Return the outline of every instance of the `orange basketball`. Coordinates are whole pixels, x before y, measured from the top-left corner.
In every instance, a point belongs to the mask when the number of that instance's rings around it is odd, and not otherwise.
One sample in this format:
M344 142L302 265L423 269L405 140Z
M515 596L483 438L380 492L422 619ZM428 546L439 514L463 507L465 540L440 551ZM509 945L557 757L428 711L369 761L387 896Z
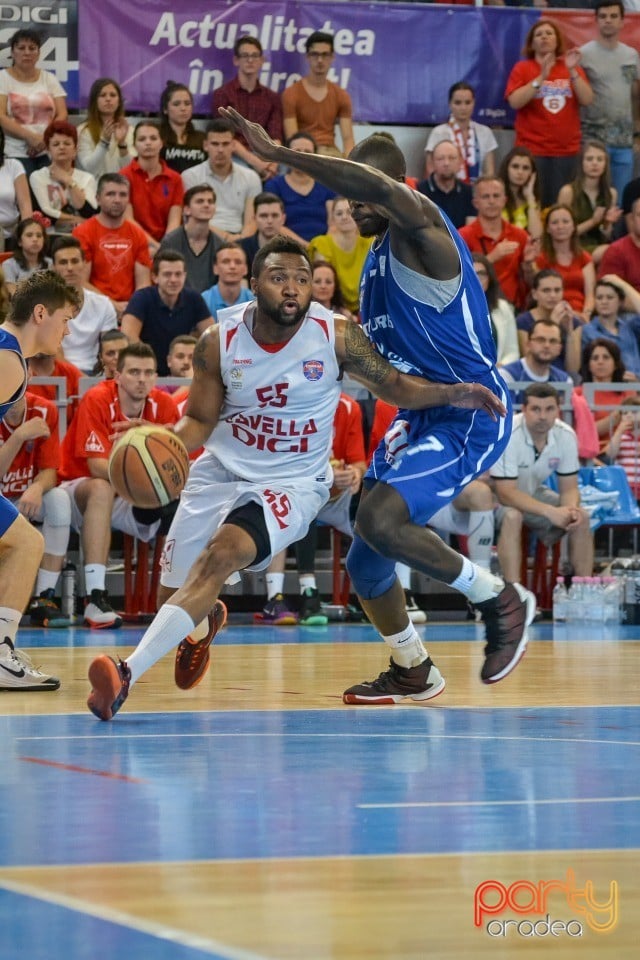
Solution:
M172 432L161 426L139 426L128 430L115 444L110 455L108 467L110 480L117 493L135 506L149 508L164 506L179 496L186 482L189 471L189 460L187 451L181 440Z

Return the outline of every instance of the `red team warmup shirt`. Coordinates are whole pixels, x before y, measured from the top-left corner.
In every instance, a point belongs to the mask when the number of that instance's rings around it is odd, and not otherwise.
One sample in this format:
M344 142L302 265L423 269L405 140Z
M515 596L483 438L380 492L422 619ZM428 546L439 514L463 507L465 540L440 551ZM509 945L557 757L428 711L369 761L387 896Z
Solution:
M46 438L38 438L24 443L2 479L1 493L11 500L20 497L31 484L40 471L46 469L60 469L60 446L58 430L58 413L55 404L48 400L35 396L28 391L25 395L27 407L25 413L25 421L40 417L45 420L50 430L50 436ZM5 420L0 419L0 445L4 444L12 435L16 428L9 425Z
M66 381L67 398L79 397L79 381L83 374L72 362L55 359L53 371L49 376L54 377L64 377ZM57 394L56 387L52 385L45 385L30 383L28 392L35 396L44 398L55 403ZM77 408L78 399L68 402L67 409L67 423L70 423Z
M359 462L366 462L362 422L362 415L359 404L347 394L341 393L334 419L334 434L332 452L332 457L344 461L347 465Z
M66 480L91 476L87 461L91 459L108 459L114 442L109 438L113 433L113 423L128 419L122 412L118 396L118 387L114 379L101 383L90 389L84 397L62 443L62 458L61 479ZM175 423L179 416L173 397L154 387L145 403L141 416L145 421L162 425Z

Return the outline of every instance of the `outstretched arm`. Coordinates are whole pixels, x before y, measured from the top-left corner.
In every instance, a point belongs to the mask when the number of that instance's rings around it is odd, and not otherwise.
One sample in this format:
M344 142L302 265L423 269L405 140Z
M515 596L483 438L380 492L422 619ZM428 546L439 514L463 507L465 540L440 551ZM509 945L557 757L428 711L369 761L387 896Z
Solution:
M375 350L359 325L342 317L336 316L336 355L344 370L366 386L379 398L389 403L405 409L418 409L449 405L463 408L483 410L495 419L506 414L506 409L496 395L482 385L471 383L440 384L430 382L422 378L401 373L392 366Z
M401 223L405 230L414 230L425 226L428 218L433 222L441 222L438 208L422 195L416 193L402 183L367 165L340 158L294 151L275 142L260 125L247 120L231 107L219 108L220 115L233 123L246 140L251 150L267 161L273 161L294 167L316 179L339 194L355 201L374 203L385 211L392 222Z

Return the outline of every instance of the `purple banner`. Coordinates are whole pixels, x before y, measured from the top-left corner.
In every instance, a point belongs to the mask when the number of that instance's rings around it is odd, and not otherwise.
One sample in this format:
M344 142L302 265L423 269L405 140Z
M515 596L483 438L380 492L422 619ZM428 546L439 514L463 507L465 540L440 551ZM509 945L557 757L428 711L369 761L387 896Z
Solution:
M232 48L235 40L244 33L259 37L265 52L265 64L260 82L279 93L306 72L304 41L312 31L322 29L334 34L336 56L330 78L350 93L356 122L432 125L447 118L447 90L452 83L465 79L477 89L476 118L493 125L509 124L511 117L502 98L507 74L520 55L523 39L539 11L487 9L396 3L265 2L246 0L230 4L212 0L185 0L168 10L165 0L146 0L138 4L122 4L121 0L82 0L80 21L81 107L85 107L90 84L99 76L111 76L122 84L128 112L157 111L164 84L170 79L186 84L193 94L197 114L209 115L213 90L235 76Z

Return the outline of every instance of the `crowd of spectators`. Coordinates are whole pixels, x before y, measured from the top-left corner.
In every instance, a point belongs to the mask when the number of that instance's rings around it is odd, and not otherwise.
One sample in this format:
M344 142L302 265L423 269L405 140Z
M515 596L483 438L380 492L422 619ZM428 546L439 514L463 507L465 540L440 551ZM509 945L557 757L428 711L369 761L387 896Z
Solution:
M5 244L0 310L5 311L17 284L36 271L52 268L77 290L80 305L59 356L33 358L31 375L66 377L70 428L63 442L59 470L71 499L70 525L80 531L85 548L88 619L94 626L118 625L103 588L110 525L147 533L165 518L117 516L105 471L114 431L143 420L172 423L179 414L171 395L155 387L155 377L174 374L188 378L195 340L223 308L252 300L249 280L253 256L276 233L286 233L308 247L316 300L358 321L358 283L370 242L360 236L347 201L296 169L280 169L254 155L217 108L231 105L296 151L348 155L354 144L351 99L329 76L334 57L333 35L317 30L306 41L307 73L280 97L259 83L264 51L256 37L242 36L234 46L235 75L214 93L209 117L194 123L192 95L186 86L169 80L160 95L158 116L130 124L118 80L107 76L92 83L82 124L69 121L63 86L38 64L42 37L35 31L21 28L9 39L11 65L0 72L0 231ZM494 131L474 120L475 90L465 80L453 84L448 93L449 114L426 138L424 176L416 188L441 207L469 246L485 294L500 363L510 381L637 381L640 377L640 178L633 180L633 139L640 135L638 54L617 39L624 21L623 3L598 0L594 15L597 37L581 48L568 49L558 25L543 17L531 25L521 59L509 72L504 98L515 112L515 146L500 160ZM34 415L37 391L7 416L5 429L15 438L35 436L37 420L57 430L50 413ZM597 419L597 434L610 456L628 432L632 410ZM56 617L49 602L54 568L50 567L36 616ZM102 382L78 401L78 378L97 373ZM315 589L308 551L301 570L304 588ZM358 480L343 485L351 494L359 488L364 460L358 453Z

